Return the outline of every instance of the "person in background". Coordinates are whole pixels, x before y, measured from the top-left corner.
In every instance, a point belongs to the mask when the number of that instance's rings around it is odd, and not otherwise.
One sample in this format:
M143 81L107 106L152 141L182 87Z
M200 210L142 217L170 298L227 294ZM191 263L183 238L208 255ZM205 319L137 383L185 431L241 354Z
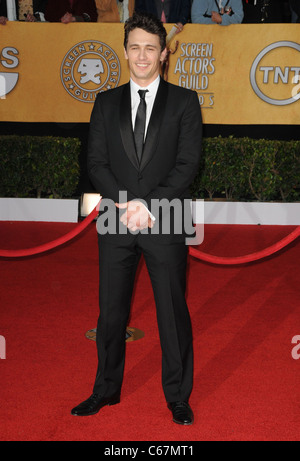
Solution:
M28 21L26 22L40 21L44 22L45 18L44 14L47 3L47 0L0 0L0 24L5 25L7 20L20 21Z
M134 0L96 0L96 5L98 17L98 22L125 22L133 14L134 8Z
M282 0L243 0L244 18L242 23L284 23L284 12L285 2Z
M300 0L289 0L289 4L291 11L291 22L296 23L300 23Z
M45 16L46 20L50 22L61 22L66 24L72 22L97 22L97 12L95 2L95 0L48 0L47 5Z
M191 0L135 0L135 11L141 13L145 12L153 15L159 19L164 23L173 23L177 24L178 32L180 32L183 30L183 26L190 20L191 6Z
M192 6L191 13L191 17L192 23L209 24L216 24L223 25L238 24L242 22L244 14L243 9L242 0L194 0Z
M7 21L7 7L6 0L0 0L0 25L5 25Z

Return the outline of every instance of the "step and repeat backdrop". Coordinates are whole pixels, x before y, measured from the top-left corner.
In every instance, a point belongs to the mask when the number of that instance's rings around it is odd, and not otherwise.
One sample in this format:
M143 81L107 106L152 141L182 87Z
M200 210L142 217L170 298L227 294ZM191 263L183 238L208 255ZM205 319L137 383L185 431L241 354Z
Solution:
M208 124L276 124L297 125L300 121L300 24L273 24L217 26L188 24L181 33L173 36L168 45L168 59L161 70L165 79L174 84L193 89L197 92L202 109L204 122ZM123 50L123 24L84 24L23 23L11 22L0 29L0 120L12 122L46 122L73 123L88 122L97 92L108 91L128 81L129 73ZM165 27L171 36L172 24Z

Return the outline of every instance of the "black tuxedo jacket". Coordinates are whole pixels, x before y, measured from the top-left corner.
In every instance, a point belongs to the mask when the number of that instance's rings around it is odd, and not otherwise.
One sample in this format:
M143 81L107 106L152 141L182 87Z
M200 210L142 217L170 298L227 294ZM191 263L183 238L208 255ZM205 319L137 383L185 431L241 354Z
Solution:
M143 199L152 213L157 219L156 226L161 224L164 210L160 209L158 215L156 204L163 199L170 201L177 199L183 204L184 200L190 197L189 188L198 170L201 151L202 127L200 106L196 92L170 84L161 79L149 122L141 163L139 164L135 149L132 123L131 106L130 82L115 89L98 94L94 106L91 117L88 148L88 170L90 179L98 193L114 202L120 202L120 191L126 191L128 200ZM184 225L182 234L175 232L172 223L169 235L162 235L161 229L157 234L157 226L153 236L162 242L181 241L185 238ZM164 212L168 213L170 209L166 208Z

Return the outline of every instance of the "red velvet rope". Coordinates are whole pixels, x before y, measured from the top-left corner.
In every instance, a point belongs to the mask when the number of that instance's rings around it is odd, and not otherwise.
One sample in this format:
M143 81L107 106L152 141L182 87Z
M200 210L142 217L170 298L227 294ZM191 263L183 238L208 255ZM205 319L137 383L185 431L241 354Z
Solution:
M200 251L196 248L191 246L189 248L189 254L198 259L215 264L228 265L243 264L261 259L271 255L279 251L300 236L300 225L297 228L285 237L276 243L260 251L247 255L235 257L222 257L209 254ZM0 257L23 257L42 253L61 245L72 239L84 230L97 216L100 201L90 214L70 232L48 243L27 249L15 250L0 250Z
M273 254L277 252L289 244L293 241L300 236L300 225L297 228L285 237L276 243L260 251L250 254L242 256L234 257L222 257L204 253L190 246L189 249L189 254L195 257L204 261L216 264L227 265L243 264L255 261L264 258Z
M63 244L72 239L80 233L94 220L98 213L98 204L91 213L80 223L71 231L64 235L48 243L44 244L31 248L27 249L13 250L0 250L0 257L23 257L33 255L47 251L56 247Z

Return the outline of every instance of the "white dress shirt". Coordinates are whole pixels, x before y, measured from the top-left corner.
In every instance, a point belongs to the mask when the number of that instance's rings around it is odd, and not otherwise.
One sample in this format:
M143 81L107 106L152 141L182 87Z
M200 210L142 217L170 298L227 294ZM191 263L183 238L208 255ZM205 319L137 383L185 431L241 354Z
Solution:
M145 137L146 135L148 126L153 106L157 92L158 87L160 82L160 78L159 76L147 87L141 87L135 83L132 79L130 80L131 98L132 122L133 129L134 129L137 110L140 102L140 97L138 93L139 89L148 90L145 96L146 106L146 116Z
M124 23L129 17L129 0L123 0L121 1L117 0L117 4L119 12L120 20L120 22Z
M141 87L135 83L131 78L130 80L131 100L132 122L133 130L134 128L136 115L137 111L140 101L140 97L138 93L140 89L144 90L148 90L145 96L146 106L146 115L145 134L145 138L146 136L147 130L153 107L158 88L160 81L160 76L158 76L149 86L145 87ZM151 219L155 222L155 217L151 213L147 207L146 207Z
M16 5L15 0L6 0L7 10L7 17L9 21L15 21L17 20Z

